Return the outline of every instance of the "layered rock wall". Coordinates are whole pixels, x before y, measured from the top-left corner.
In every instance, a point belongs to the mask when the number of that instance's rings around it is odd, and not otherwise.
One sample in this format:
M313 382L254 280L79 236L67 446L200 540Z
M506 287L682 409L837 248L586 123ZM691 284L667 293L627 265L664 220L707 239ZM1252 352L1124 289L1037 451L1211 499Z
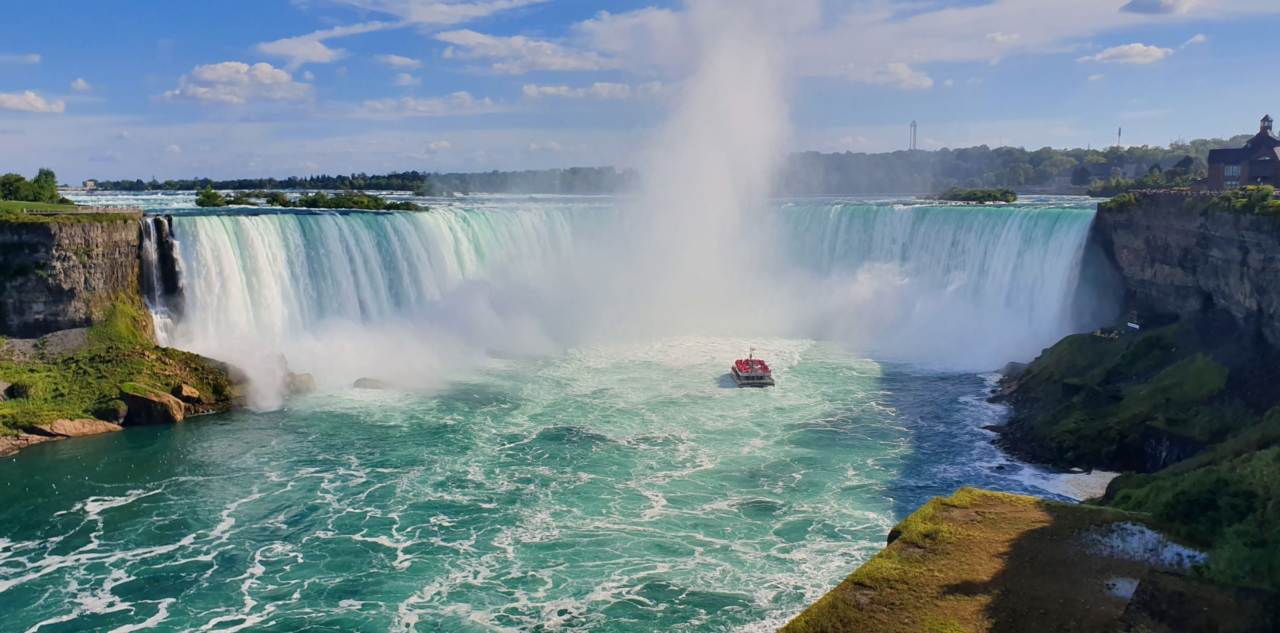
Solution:
M139 297L139 253L140 229L138 221L127 216L111 216L110 220L66 222L23 222L0 224L0 335L18 338L36 338L56 331L92 326L103 309L120 296Z
M1280 217L1217 211L1187 211L1187 196L1147 194L1136 203L1121 210L1100 209L1090 237L1123 277L1126 308L1143 315L1176 314L1186 319L1221 309L1236 317L1245 326L1259 328L1271 344L1280 346Z

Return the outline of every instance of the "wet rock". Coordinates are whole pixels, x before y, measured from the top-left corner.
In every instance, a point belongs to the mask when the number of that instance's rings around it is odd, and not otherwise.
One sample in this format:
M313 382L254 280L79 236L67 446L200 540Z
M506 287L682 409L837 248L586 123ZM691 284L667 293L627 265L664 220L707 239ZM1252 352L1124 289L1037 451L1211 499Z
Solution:
M361 378L355 382L353 388L364 390L385 390L390 388L390 385L382 381L369 378Z
M8 400L8 394L11 384L4 381L0 381L0 402Z
M305 395L316 391L316 382L314 378L311 374L300 374L290 373L285 376L284 387L287 394L291 396Z
M171 424L181 422L185 419L185 406L182 401L168 394L152 388L134 383L127 383L121 386L121 398L126 405L128 410L125 419L127 425Z
M39 434L65 438L83 437L121 431L124 429L119 425L104 421L98 420L80 419L82 420L59 420L49 425L38 427Z
M10 436L0 437L0 457L6 457L14 454L23 449L36 444L57 439L59 439L54 437L23 433L15 436Z
M94 415L100 420L119 425L123 423L128 413L128 407L122 400L116 399L97 405L94 410Z
M188 385L181 384L172 388L171 395L188 404L203 404L202 396L198 390Z

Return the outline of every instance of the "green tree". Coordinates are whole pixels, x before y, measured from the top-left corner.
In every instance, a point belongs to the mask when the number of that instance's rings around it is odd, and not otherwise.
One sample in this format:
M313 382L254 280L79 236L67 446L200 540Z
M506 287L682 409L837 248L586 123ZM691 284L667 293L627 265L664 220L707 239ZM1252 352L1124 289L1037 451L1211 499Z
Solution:
M227 202L223 196L209 187L199 191L196 201L197 206L203 208L210 208L223 207L227 206Z
M0 177L0 200L20 200L19 196L23 190L23 186L27 184L26 179L20 175L11 173Z
M60 197L57 190L58 185L56 175L52 170L45 168L41 168L32 182L34 188L33 195L39 199L27 201L55 204L59 201Z
M1092 172L1087 166L1082 165L1073 172L1072 177L1071 184L1075 186L1085 186L1089 185L1092 177Z

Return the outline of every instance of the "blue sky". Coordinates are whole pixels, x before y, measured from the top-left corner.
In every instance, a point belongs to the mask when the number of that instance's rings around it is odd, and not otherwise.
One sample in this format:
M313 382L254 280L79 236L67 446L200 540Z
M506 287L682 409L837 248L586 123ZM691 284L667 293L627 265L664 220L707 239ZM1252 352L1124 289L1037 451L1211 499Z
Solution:
M453 171L634 164L648 133L663 120L691 71L699 40L683 1L503 0L224 0L219 2L46 0L8 4L0 30L0 172L32 173L41 166L53 167L67 183L90 178L252 177L401 170ZM1113 145L1117 127L1125 127L1125 144L1166 144L1172 140L1253 132L1262 114L1280 115L1280 88L1275 69L1280 53L1280 3L1276 0L842 0L741 0L762 6L761 15L786 23L787 78L795 131L792 150L884 151L904 148L909 121L918 120L924 149L982 144L1067 147Z

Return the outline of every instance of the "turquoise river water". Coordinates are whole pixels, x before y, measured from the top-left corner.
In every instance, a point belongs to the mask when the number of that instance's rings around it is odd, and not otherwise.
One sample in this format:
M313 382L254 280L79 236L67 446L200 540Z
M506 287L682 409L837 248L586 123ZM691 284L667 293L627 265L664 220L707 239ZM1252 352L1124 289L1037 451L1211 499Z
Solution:
M322 388L316 394L167 427L40 445L0 463L0 631L655 631L772 631L881 549L890 527L928 499L968 485L1061 498L1073 494L1060 478L1010 461L992 447L984 425L998 423L1005 411L984 401L994 366L929 361L912 345L877 347L829 326L822 336L744 336L711 332L615 342L597 340L538 353L481 352L463 366L402 390L356 391L348 381L384 362L411 368L416 360L371 361L330 337L325 327L341 317L363 331L395 326L446 301L450 288L490 276L501 253L545 260L582 237L582 216L609 201L496 199L440 210L433 216L191 216L188 197L118 198L175 214L185 276L186 315L171 317L170 344L198 351L239 353L220 339L249 337L315 372ZM1012 209L943 213L884 201L823 201L779 207L796 269L846 290L878 266L895 266L899 324L927 336L990 305L990 319L972 320L973 343L947 356L980 358L995 326L1033 355L1071 327L1042 310L1065 312L1092 210L1053 199ZM775 390L735 390L726 376L728 365L754 344L778 373ZM343 297L336 279L346 267L387 291L378 296ZM369 218L427 223L393 249ZM328 225L343 245L309 251ZM280 276L268 298L262 287L274 266ZM380 349L373 335L356 339L361 350ZM252 249L288 254L255 262ZM432 317L430 343L448 320ZM414 359L431 348L405 344Z

